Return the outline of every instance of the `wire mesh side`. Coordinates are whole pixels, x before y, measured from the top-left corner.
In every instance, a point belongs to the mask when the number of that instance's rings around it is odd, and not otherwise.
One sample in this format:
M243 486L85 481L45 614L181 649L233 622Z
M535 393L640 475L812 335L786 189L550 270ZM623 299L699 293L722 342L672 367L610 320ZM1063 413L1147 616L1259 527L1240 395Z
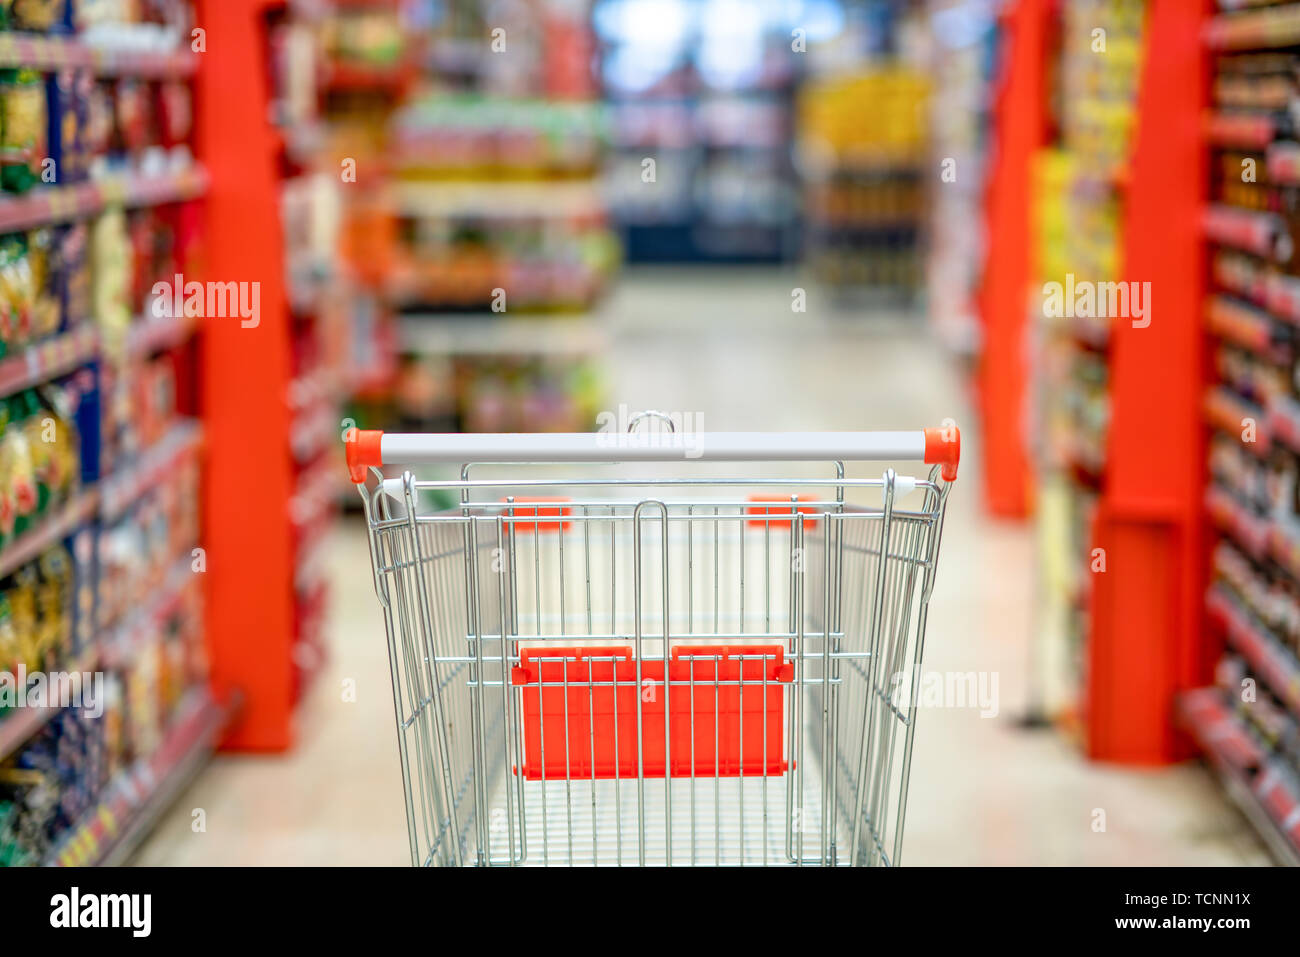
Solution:
M842 539L836 544L844 593L839 626L832 622L832 631L842 629L845 643L868 651L868 657L836 660L825 700L820 686L813 690L814 706L835 717L811 741L821 762L834 768L830 801L849 837L844 849L850 863L885 866L900 863L916 716L912 682L919 676L930 587L933 579L940 523L897 514L889 520L841 521Z
M925 614L917 609L932 577L939 511L897 514L849 510L783 519L735 502L627 502L576 502L563 518L540 519L523 507L489 507L371 525L377 584L386 617L413 862L424 864L884 864L898 861L914 720L895 705L896 675L919 661ZM637 663L665 662L670 649L684 655L717 645L777 647L794 668L779 725L789 766L783 774L695 774L648 779L619 770L606 779L569 774L567 730L562 778L525 780L521 717L527 689L513 686L510 677L523 652L557 648L631 649ZM670 680L666 696L717 694L691 671L685 681ZM771 692L740 672L740 701ZM589 701L604 693L587 671ZM566 730L572 687L563 694ZM616 679L607 694L618 702Z

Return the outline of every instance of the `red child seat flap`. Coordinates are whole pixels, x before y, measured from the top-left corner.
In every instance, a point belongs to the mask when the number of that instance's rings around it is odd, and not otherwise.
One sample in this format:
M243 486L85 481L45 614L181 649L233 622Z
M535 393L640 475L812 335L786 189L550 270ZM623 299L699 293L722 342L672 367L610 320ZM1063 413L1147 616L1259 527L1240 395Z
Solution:
M793 680L793 665L785 661L780 644L673 646L668 664L670 687L663 688L664 660L642 659L640 694L631 646L527 648L520 652L521 664L512 670L511 683L522 688L524 775L527 780L636 778L637 774L637 706L641 705L643 776L665 776L665 702L672 777L781 776L789 767L784 759L783 722L784 684Z

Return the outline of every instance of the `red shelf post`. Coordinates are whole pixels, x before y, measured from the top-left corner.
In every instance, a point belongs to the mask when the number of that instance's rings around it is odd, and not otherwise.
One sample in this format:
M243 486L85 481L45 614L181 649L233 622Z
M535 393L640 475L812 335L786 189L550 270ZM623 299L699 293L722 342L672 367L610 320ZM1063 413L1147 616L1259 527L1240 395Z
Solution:
M201 325L200 396L207 441L203 527L207 582L206 625L216 692L223 695L235 688L242 692L242 709L222 745L234 749L281 750L292 743L292 558L287 504L293 487L286 388L291 368L276 142L268 115L270 88L261 16L266 3L255 0L199 0L197 23L206 33L196 81L198 150L211 179L207 199L203 281L260 283L260 323L245 329L238 318L204 318Z
M1207 682L1214 661L1202 629L1207 543L1203 511L1206 457L1201 398L1207 374L1202 320L1205 280L1200 214L1205 194L1208 161L1201 126L1207 95L1207 66L1201 41L1209 0L1150 0L1145 33L1147 40L1138 97L1136 138L1127 185L1121 279L1150 284L1149 326L1136 329L1129 320L1113 320L1110 372L1111 423L1108 438L1107 471L1094 525L1092 547L1105 549L1105 572L1094 572L1087 653L1086 750L1093 759L1159 765L1192 753L1174 722L1174 694Z
M1045 76L1049 9L1048 0L1013 0L1002 13L1002 46L993 113L994 131L990 174L985 196L986 264L978 299L983 332L977 382L983 448L981 455L985 501L993 515L1022 519L1029 511L1031 491L1027 438L1028 345L1026 333L1033 283L1037 275L1031 221L1032 161L1047 137Z

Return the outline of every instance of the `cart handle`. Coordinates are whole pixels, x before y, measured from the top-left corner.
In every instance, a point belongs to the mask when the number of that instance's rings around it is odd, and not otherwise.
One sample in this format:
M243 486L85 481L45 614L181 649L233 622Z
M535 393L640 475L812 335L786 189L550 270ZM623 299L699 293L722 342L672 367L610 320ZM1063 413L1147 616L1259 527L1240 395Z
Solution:
M670 432L648 433L388 433L378 430L349 429L343 437L351 482L362 485L368 468L389 465L655 462L690 460L721 462L762 461L917 461L942 466L942 477L947 482L955 481L960 455L960 431L954 425L913 431L875 432L711 432L692 435Z

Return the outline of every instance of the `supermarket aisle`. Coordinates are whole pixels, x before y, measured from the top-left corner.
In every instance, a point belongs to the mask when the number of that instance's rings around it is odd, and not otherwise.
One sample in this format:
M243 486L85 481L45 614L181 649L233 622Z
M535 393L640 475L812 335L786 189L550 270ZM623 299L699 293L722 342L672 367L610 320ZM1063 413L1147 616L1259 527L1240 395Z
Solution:
M703 412L707 429L761 429L918 427L951 416L965 427L964 479L954 491L932 612L925 671L984 672L997 678L997 716L981 717L978 709L930 708L921 712L908 817L908 864L1217 864L1266 862L1264 852L1203 771L1195 764L1162 771L1132 771L1088 765L1054 732L1024 732L1014 725L1024 699L1024 666L1034 570L1028 529L990 523L977 510L974 460L979 448L957 380L940 352L904 322L827 315L811 285L806 315L791 312L791 289L804 283L777 272L633 272L622 279L608 308L616 333L607 386L611 406ZM289 757L220 757L170 813L138 859L145 864L403 864L406 860L402 803L381 624L369 582L364 536L351 524L337 536L333 658L302 714L301 744ZM205 811L206 832L195 833L195 808ZM1105 812L1105 832L1094 831L1098 810Z

